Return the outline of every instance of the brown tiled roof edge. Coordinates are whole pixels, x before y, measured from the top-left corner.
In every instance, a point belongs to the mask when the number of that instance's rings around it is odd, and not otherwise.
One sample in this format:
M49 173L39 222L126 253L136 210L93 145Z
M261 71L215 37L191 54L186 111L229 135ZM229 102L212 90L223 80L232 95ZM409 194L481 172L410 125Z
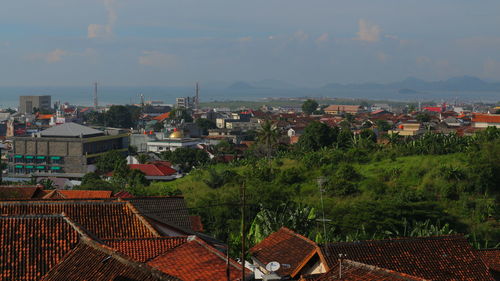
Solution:
M154 228L146 218L142 215L141 214L137 208L130 202L124 200L122 200L126 202L125 206L130 209L133 214L152 232L155 236L159 237L161 236L158 231Z

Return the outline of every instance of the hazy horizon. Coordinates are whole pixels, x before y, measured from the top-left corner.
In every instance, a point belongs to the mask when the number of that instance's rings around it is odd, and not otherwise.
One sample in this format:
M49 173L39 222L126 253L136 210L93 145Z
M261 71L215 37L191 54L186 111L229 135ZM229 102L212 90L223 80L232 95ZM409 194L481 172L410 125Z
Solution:
M106 85L121 86L187 86L199 81L206 83L216 81L235 82L274 79L305 87L315 87L330 83L361 83L365 82L388 83L414 77L429 81L437 81L464 75L475 76L487 81L500 81L500 18L498 14L500 2L492 0L470 1L461 0L423 1L355 1L321 0L305 2L297 0L213 1L113 0L49 0L45 1L27 0L4 3L0 13L0 86L86 86L97 80Z

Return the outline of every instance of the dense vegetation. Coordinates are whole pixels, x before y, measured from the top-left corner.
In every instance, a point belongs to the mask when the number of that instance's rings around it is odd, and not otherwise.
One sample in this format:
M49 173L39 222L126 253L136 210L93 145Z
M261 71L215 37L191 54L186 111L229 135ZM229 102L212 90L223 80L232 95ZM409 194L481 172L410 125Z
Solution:
M435 235L453 233L466 233L475 247L491 247L500 242L499 212L500 130L492 128L470 137L460 137L452 135L427 134L417 139L388 138L386 146L377 144L369 133L354 136L346 130L329 129L312 123L297 146L284 148L276 145L271 157L251 157L229 164L207 164L193 171L184 178L169 183L155 183L140 192L150 195L184 194L192 212L201 215L207 231L223 241L228 241L236 247L240 240L241 215L240 210L240 188L244 185L247 196L247 227L250 243L258 242L264 236L282 226L288 226L317 241L350 240L419 235ZM260 132L264 148L269 148L270 135ZM326 235L322 223L321 197L323 197ZM263 156L269 156L267 149ZM325 139L322 134L330 136Z

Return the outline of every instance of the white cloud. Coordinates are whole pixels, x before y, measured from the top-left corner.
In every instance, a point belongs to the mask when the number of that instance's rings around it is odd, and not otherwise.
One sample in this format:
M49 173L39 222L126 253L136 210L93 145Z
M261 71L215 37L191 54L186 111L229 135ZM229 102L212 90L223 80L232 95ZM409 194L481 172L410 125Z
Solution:
M317 43L323 43L328 41L329 39L329 34L327 33L323 33L323 34L319 36L316 40Z
M46 53L37 53L29 54L24 57L24 59L31 61L44 61L48 63L54 63L59 62L61 61L63 57L68 55L68 52L64 50L60 49L54 49L53 51Z
M309 35L302 30L300 30L296 31L293 35L293 38L299 41L304 41L308 39L309 37Z
M138 63L142 65L148 66L159 67L165 67L172 66L176 64L177 58L175 55L163 53L156 51L143 51L142 55L140 57L139 55Z
M115 0L103 0L107 11L107 24L103 25L97 24L90 24L87 29L87 38L102 38L111 37L113 34L113 29L117 19L117 16L115 4Z
M357 33L358 37L355 39L368 42L376 42L380 40L381 29L378 25L372 24L363 19L358 20L359 30Z

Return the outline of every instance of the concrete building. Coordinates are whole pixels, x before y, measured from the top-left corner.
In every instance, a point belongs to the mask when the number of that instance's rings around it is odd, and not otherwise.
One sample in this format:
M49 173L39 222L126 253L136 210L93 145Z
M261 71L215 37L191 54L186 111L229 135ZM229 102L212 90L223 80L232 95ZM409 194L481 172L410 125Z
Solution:
M13 147L12 151L9 155L8 167L10 176L15 177L54 177L81 178L86 173L95 171L95 164L98 158L107 151L113 150L117 150L125 152L128 150L129 140L128 133L119 130L107 131L101 131L74 123L66 123L48 129L30 136L13 137Z
M36 108L45 111L47 111L51 109L51 96L49 95L44 95L42 96L20 96L19 108L19 112L22 113L33 113L33 109Z
M394 130L390 130L389 129L388 134L398 134L401 136L413 136L420 135L424 133L425 133L425 129L423 127L421 123L413 122L405 122L407 123L402 123Z
M472 119L472 123L474 128L484 128L493 127L500 128L500 114L475 114Z

